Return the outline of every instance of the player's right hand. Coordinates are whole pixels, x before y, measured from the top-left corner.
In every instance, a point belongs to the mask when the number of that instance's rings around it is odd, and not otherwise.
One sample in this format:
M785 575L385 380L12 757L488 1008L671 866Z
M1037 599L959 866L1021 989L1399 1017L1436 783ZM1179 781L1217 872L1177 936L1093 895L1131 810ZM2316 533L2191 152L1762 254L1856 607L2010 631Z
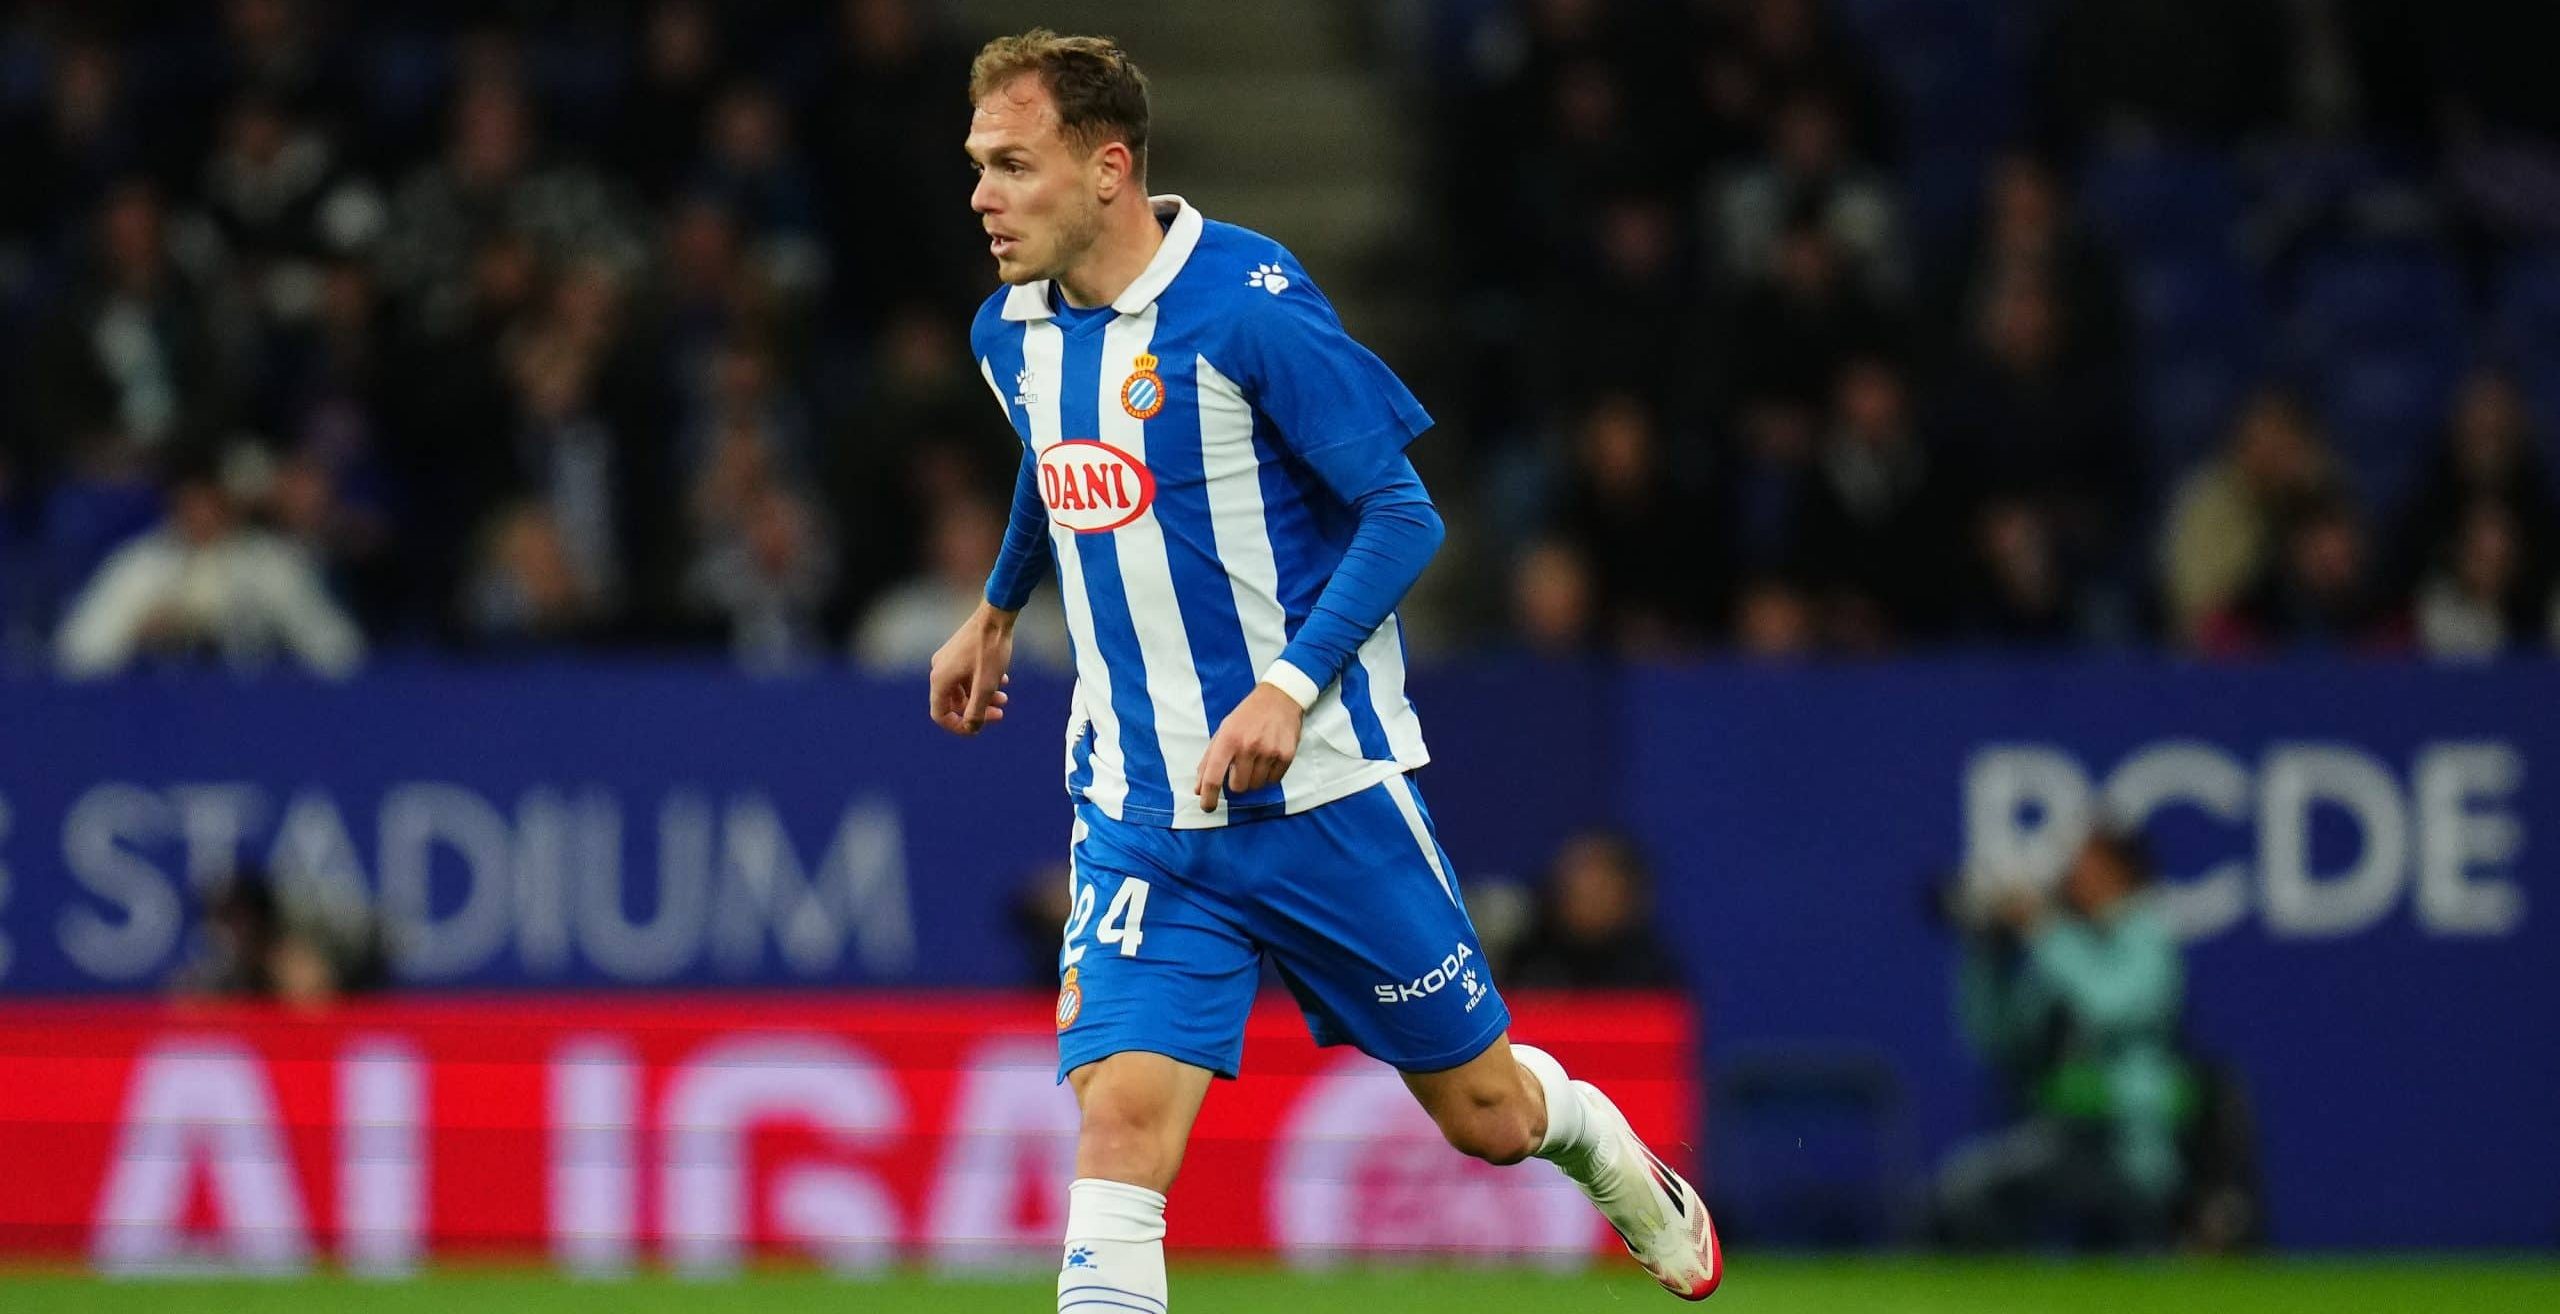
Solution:
M929 714L936 724L957 735L974 736L989 724L1002 720L1009 695L1004 692L1012 648L1015 614L982 602L977 611L934 655L929 672Z

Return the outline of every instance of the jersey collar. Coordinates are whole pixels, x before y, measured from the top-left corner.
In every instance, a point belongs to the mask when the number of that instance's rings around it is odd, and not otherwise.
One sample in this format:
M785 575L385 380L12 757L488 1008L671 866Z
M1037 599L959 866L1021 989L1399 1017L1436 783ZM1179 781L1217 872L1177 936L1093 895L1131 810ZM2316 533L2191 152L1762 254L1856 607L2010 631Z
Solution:
M1201 237L1204 221L1202 215L1178 195L1151 196L1150 206L1160 221L1167 221L1165 237L1145 270L1111 303L1113 310L1124 315L1142 314L1181 271ZM1002 309L1002 318L1013 321L1044 320L1055 316L1050 297L1051 280L1042 280L1011 287Z

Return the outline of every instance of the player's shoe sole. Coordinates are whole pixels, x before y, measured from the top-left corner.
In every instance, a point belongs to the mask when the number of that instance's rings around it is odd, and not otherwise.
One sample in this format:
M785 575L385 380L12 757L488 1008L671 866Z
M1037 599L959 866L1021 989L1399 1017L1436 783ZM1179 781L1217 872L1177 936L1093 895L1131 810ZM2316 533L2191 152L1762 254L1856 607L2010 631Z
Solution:
M1607 1114L1621 1165L1632 1163L1652 1197L1656 1219L1652 1227L1639 1228L1642 1240L1611 1219L1631 1255L1662 1287L1685 1300L1702 1301L1714 1293L1723 1278L1722 1252L1709 1212L1693 1188L1646 1147L1614 1103L1586 1081L1573 1083L1593 1109Z

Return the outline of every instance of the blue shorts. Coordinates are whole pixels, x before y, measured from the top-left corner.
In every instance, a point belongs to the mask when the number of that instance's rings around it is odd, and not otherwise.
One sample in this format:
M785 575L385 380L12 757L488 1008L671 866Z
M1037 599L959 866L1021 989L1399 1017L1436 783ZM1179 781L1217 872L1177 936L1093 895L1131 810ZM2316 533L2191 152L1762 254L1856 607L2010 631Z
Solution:
M1078 806L1071 854L1075 885L1060 963L1060 1075L1124 1050L1160 1053L1232 1078L1239 1069L1245 1026L1267 954L1297 999L1320 1046L1348 1043L1400 1069L1421 1072L1452 1068L1478 1055L1509 1027L1509 1018L1417 789L1403 776L1295 815L1209 829L1181 830L1112 820L1090 805Z

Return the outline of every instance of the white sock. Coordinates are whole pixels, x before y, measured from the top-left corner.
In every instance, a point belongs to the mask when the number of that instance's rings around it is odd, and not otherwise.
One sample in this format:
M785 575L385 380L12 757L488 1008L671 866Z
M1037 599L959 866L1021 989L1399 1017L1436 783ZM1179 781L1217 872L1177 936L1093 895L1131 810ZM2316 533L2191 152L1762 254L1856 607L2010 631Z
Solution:
M1539 1080L1548 1106L1548 1128L1535 1156L1552 1162L1568 1179L1574 1182L1624 1237L1648 1225L1654 1215L1651 1198L1604 1141L1611 1128L1611 1119L1594 1109L1556 1059L1535 1047L1513 1044L1512 1051L1520 1065Z
M1070 1184L1064 1255L1058 1285L1058 1314L1128 1314L1132 1309L1161 1314L1167 1309L1168 1287L1163 1252L1165 1196L1142 1187L1100 1179L1080 1178Z
M1584 1101L1559 1062L1540 1048L1515 1043L1510 1049L1516 1061L1538 1081L1544 1094L1547 1116L1546 1131L1535 1156L1555 1162L1578 1180L1577 1168L1588 1159L1597 1120L1586 1116Z

